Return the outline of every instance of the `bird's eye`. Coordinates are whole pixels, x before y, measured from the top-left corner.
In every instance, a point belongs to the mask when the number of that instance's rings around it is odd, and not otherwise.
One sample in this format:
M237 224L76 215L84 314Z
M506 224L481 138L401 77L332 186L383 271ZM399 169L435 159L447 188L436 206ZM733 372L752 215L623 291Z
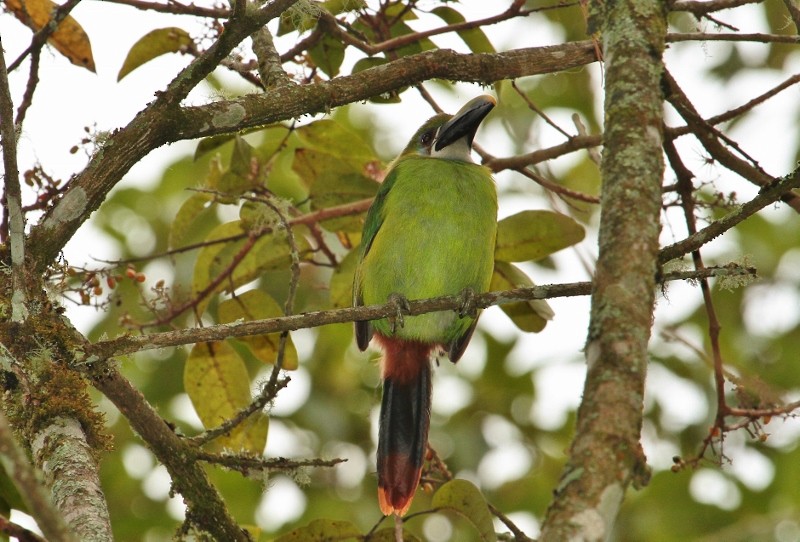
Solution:
M428 147L432 144L434 137L434 131L426 131L421 137L421 144L426 147Z

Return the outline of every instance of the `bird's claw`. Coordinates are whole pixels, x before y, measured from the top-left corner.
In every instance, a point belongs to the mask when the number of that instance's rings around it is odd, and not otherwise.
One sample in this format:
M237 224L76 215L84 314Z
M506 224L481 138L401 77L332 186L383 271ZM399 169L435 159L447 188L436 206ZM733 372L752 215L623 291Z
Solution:
M399 326L400 328L404 327L404 314L410 312L410 305L408 300L404 295L397 293L393 293L389 295L387 302L394 305L395 313L393 316L388 317L391 327L391 333L394 334Z
M461 304L457 311L460 318L469 317L473 318L477 317L476 292L471 288L467 287L460 292Z

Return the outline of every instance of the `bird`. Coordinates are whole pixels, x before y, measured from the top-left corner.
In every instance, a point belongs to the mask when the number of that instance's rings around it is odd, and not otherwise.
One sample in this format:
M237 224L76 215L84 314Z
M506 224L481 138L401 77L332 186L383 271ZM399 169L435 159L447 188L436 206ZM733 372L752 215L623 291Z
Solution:
M483 95L470 100L454 115L436 114L420 127L397 158L389 164L384 180L366 214L353 284L353 306L362 306L395 302L399 317L355 322L356 343L361 351L366 350L373 336L383 351L381 363L382 393L377 453L378 503L383 514L401 517L408 511L418 486L427 449L431 399L431 363L436 357L444 353L454 364L461 358L473 334L480 314L470 302L474 295L488 291L493 273L498 209L495 182L489 169L474 162L471 155L474 137L480 124L497 103L491 95ZM435 312L406 317L401 313L409 300L430 298L445 295L462 295L463 310Z

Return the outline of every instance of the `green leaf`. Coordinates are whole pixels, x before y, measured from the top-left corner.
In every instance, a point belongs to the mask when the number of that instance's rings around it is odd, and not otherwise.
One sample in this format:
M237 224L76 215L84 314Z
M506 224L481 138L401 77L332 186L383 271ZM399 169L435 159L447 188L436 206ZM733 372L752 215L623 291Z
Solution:
M496 53L495 49L481 28L477 27L469 29L457 31L459 36L473 53ZM430 11L436 15L449 25L461 23L466 20L462 14L449 6L440 6Z
M227 342L216 342L212 343L197 343L192 349L186 361L184 369L184 389L189 396L199 417L206 429L214 428L235 415L249 404L251 399L249 374L243 360ZM256 454L262 453L266 443L268 428L268 418L260 412L250 417L229 433L214 441L221 447L234 450L244 450Z
M363 168L361 161L354 159L349 159L327 152L309 148L297 148L295 152L292 168L302 181L305 186L310 189L318 179L324 176L340 175L362 175Z
M146 34L135 43L130 50L118 74L118 81L140 66L164 54L177 52L192 44L192 39L185 30L175 27L169 27L154 30Z
M493 525L491 513L481 492L475 485L468 481L460 479L454 479L443 485L434 495L432 501L432 506L436 508L444 508L457 512L470 522L477 530L482 541L492 542L497 540Z
M248 321L272 318L284 316L284 312L276 301L266 293L260 290L253 289L238 295L219 304L217 323L224 324L239 321ZM264 335L238 338L236 340L246 345L257 359L266 363L272 363L276 359L281 333L272 333ZM298 355L290 335L288 335L285 348L282 368L288 370L296 370L298 366Z
M501 310L503 310L519 329L528 332L539 332L543 330L549 320L553 318L554 314L546 300L522 301L500 305ZM496 260L490 288L491 291L503 291L516 288L530 287L535 285L525 273L512 264Z
M377 182L361 173L367 166L355 156L347 158L310 148L297 148L295 152L295 159L292 167L309 191L312 210L319 210L374 197L379 186ZM360 232L363 226L363 213L352 216L344 216L322 221L321 226L330 231L356 233Z
M295 529L288 533L276 538L274 542L326 542L336 540L346 540L356 538L361 538L362 534L354 524L348 521L325 519L318 519L312 521L306 526Z
M358 134L341 123L328 119L323 119L296 129L295 132L304 147L308 147L347 159L350 164L364 164L377 160L376 154L370 145L361 138Z
M196 147L193 159L197 160L206 154L219 148L229 142L244 135L260 132L265 134L269 134L271 130L279 130L281 133L278 140L282 141L286 131L286 127L280 124L274 124L272 125L255 127L246 129L236 133L220 134L201 139Z
M379 184L373 180L362 175L352 174L336 175L329 172L325 172L317 178L310 188L311 207L315 210L333 207L366 199L372 197L376 194ZM323 221L319 224L328 231L337 232L359 233L363 228L364 212L356 215L338 217Z
M279 20L278 37L293 31L297 31L301 33L310 30L315 26L318 18L323 8L317 2L297 2L282 13Z
M521 212L501 220L498 224L498 228L495 255L496 260L508 262L517 262L541 259L559 250L580 242L585 236L584 228L571 217L555 212L539 210L531 210Z
M196 219L212 207L213 195L206 193L194 193L183 203L175 216L175 218L170 227L169 240L169 247L172 249L177 248L183 245L184 241L193 231L192 227Z
M345 53L345 44L339 39L335 38L326 33L321 40L308 51L312 61L325 74L332 78L339 74L339 68L341 67Z
M11 509L18 510L27 513L29 513L27 508L19 493L4 467L0 466L0 511L6 519Z
M365 0L326 0L323 4L324 8L333 15L337 15L346 12L354 11L360 9L365 8L367 5Z
M394 528L385 528L377 531L369 538L369 542L396 542L395 532ZM403 542L420 542L420 539L405 529L403 532Z
M236 175L247 178L252 176L252 166L253 148L244 138L237 134L234 139L234 145L229 170Z

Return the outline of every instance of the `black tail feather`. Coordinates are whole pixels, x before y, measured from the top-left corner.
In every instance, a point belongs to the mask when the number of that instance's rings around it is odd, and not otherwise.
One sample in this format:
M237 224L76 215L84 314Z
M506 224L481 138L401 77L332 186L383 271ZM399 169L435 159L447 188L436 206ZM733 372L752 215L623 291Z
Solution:
M402 515L407 511L418 485L427 447L430 413L431 391L431 367L426 355L425 362L420 364L418 375L406 381L399 381L391 376L384 378L377 457L379 502L382 512L387 515L394 513Z

